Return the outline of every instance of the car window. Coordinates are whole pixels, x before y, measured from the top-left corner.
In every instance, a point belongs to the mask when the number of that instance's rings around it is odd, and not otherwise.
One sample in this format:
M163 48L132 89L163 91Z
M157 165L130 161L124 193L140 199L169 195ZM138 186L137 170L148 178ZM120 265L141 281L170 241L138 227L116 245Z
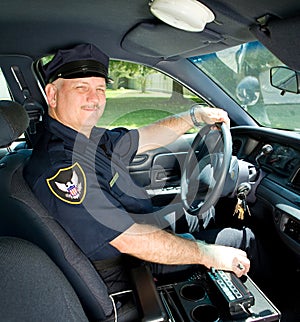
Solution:
M107 87L107 102L106 109L103 116L99 121L98 125L111 128L118 126L129 128L137 128L154 122L166 116L182 112L188 110L193 103L203 103L197 96L174 80L160 72L140 64L131 63L123 61L110 60L110 65L109 76L115 81Z

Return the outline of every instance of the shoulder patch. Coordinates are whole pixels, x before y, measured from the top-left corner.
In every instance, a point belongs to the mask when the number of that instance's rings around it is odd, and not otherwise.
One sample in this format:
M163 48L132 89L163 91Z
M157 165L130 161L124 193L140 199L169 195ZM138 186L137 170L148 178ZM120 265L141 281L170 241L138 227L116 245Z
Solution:
M48 185L51 191L55 196L61 200L70 204L81 204L85 197L86 193L86 177L84 172L80 165L76 161L71 167L63 168L59 169L57 173L52 177L46 179Z

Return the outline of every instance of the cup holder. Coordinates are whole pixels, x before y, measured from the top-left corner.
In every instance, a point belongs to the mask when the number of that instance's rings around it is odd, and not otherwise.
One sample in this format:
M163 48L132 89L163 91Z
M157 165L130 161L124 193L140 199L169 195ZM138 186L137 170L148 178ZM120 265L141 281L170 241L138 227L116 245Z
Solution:
M197 284L185 284L187 285L183 285L180 290L180 295L185 299L191 301L196 301L201 300L205 297L206 293L204 289L201 285Z
M219 321L219 314L217 309L215 306L208 304L202 304L204 305L199 305L194 308L191 313L191 315L194 321L197 322L215 322Z

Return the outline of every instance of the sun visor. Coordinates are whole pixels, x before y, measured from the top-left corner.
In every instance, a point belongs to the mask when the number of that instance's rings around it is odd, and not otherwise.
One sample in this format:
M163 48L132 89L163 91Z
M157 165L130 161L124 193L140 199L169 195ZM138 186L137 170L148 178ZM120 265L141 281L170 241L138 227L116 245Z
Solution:
M262 44L278 57L282 62L291 68L295 70L300 70L300 16L282 19L276 17L272 17L266 20L266 22L259 25L255 25L250 28L250 30Z
M210 30L206 29L201 32L189 32L180 30L164 24L145 23L144 22L131 29L123 38L121 45L124 50L140 55L154 57L172 58L173 57L180 56L187 57L189 53L197 49L207 47L211 44L222 42L224 40L222 36Z

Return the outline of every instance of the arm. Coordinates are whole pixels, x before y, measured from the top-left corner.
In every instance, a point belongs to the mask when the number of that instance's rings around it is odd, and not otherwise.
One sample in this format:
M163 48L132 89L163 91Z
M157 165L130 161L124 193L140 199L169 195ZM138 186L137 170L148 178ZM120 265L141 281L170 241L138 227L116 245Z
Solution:
M171 265L198 264L204 265L208 268L213 267L217 269L221 269L233 271L236 275L240 276L247 273L250 267L250 263L244 251L230 247L205 244L204 242L188 240L159 229L150 225L133 224L130 228L110 242L113 247L117 248L120 252L128 254L149 262ZM243 269L238 268L239 263L245 268Z
M137 154L166 145L174 141L194 126L194 124L189 111L183 113L168 117L158 121L152 124L139 128L139 146ZM226 122L230 127L230 122L227 114L224 110L216 108L200 107L200 106L195 109L195 117L198 123L202 123L213 124L217 122Z

